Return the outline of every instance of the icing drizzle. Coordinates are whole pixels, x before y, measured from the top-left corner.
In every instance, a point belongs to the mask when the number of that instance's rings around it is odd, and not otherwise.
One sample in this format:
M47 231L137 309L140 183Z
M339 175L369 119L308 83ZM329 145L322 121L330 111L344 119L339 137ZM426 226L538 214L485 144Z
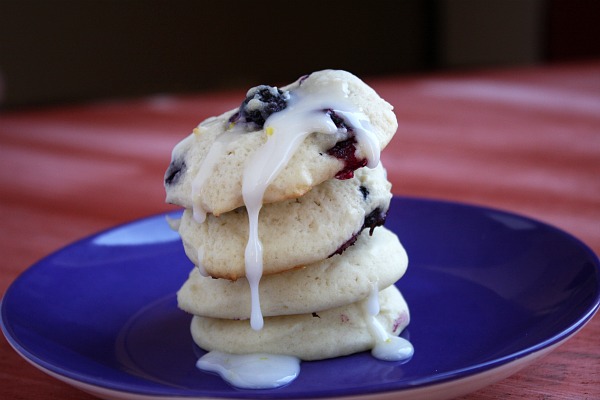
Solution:
M378 359L386 361L402 361L407 360L413 356L414 349L411 343L403 338L389 334L376 318L380 311L378 287L377 283L373 283L369 297L363 303L363 309L365 316L365 320L370 333L375 341L375 344L371 352L372 356Z
M341 136L348 133L344 130L340 131L328 114L322 110L331 109L345 120L348 126L352 126L355 133L359 148L368 160L367 165L373 169L379 164L380 148L378 140L372 130L367 116L358 110L348 99L348 88L346 83L340 80L332 80L327 84L310 86L306 85L301 86L291 94L288 106L282 111L272 114L265 122L264 131L267 136L266 142L248 160L243 173L242 192L249 219L249 236L245 254L245 272L250 284L252 304L251 325L254 330L262 329L263 322L258 292L258 288L263 269L262 256L262 246L259 238L258 219L265 191L269 185L287 164L301 143L313 132Z
M300 360L292 356L267 354L241 354L237 355L216 351L211 351L200 358L196 365L198 369L217 373L224 379L235 387L246 389L268 389L282 386L292 381L298 376L300 369Z

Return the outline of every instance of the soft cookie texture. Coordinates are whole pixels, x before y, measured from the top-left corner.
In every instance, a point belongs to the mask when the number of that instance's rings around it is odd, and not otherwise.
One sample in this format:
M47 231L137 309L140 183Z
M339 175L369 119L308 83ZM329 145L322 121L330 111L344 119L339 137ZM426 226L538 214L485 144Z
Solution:
M300 198L264 205L260 213L259 222L259 236L263 245L263 274L267 275L314 263L332 255L364 228L370 228L383 223L391 198L391 184L387 181L385 170L380 165L373 169L365 167L356 171L353 178L344 180L332 179L317 186ZM187 255L194 264L200 266L209 276L234 280L245 275L244 253L248 238L248 217L245 207L218 216L208 215L203 223L196 222L190 209L183 214L179 230Z
M185 139L174 148L170 165L165 175L166 201L191 209L194 203L205 212L217 215L233 210L243 205L242 192L242 176L249 158L267 141L268 135L260 124L262 119L240 116L241 110L235 109L204 121ZM335 134L320 132L318 127L301 143L287 164L268 187L264 195L263 203L269 203L300 197L315 186L336 176L345 166L346 162L343 158L347 156L362 158L367 157L359 147L354 151L330 151L337 144L346 143L352 146L355 132L352 124L331 111L339 105L334 102L316 103L314 113L331 114L331 121L340 127ZM370 127L381 149L390 141L397 128L397 122L391 105L379 97L377 93L357 77L345 71L326 70L312 73L281 89L283 104L298 93L318 91L323 87L334 87L343 91L345 104L349 104L368 118ZM247 114L262 110L265 117L281 112L279 102L273 110L254 99L241 108L248 109ZM192 193L194 185L199 193ZM255 90L248 93L256 96Z
M264 277L259 286L263 316L274 316L311 313L333 308L362 300L368 296L374 283L382 291L402 277L407 268L408 260L406 253L395 234L384 228L379 228L371 235L365 234L360 236L354 246L347 249L343 254L334 256L306 267ZM245 277L235 281L202 277L196 267L178 293L178 303L180 308L192 314L208 317L228 319L247 319L250 315L250 305L247 300L250 296L249 286Z
M263 353L292 355L304 360L316 360L342 356L370 349L375 345L375 340L368 329L363 301L312 314L305 314L289 316L270 317L266 319L264 329L255 332L246 321L229 320L194 316L191 325L191 332L194 342L207 351L214 350L237 354ZM391 286L379 293L380 311L376 318L389 334L398 335L409 323L409 313L407 305L396 286Z
M382 341L396 343L387 335L398 335L409 323L409 308L394 283L404 275L408 262L407 254L395 234L383 227L392 196L390 183L380 162L380 153L396 133L397 123L392 107L360 79L345 71L326 70L315 72L281 88L263 85L250 89L238 108L205 120L174 148L164 179L167 201L185 208L182 218L171 224L179 233L187 256L196 265L177 294L178 307L192 315L191 332L194 342L204 350L238 354L264 353L296 356L304 360L317 360L347 355L371 349L380 350Z

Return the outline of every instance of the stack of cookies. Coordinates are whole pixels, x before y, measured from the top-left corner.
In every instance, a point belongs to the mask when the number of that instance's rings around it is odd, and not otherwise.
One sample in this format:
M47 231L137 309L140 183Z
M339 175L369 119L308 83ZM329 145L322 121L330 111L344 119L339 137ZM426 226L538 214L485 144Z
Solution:
M379 154L395 133L397 125L391 106L358 78L345 71L326 70L312 73L283 88L259 86L250 90L239 108L203 122L173 150L171 163L165 175L167 201L186 208L175 227L179 232L187 255L196 267L178 292L178 306L193 315L191 326L192 338L202 349L236 354L264 353L292 355L304 360L331 358L374 348L383 328L387 335L398 335L409 322L408 307L394 284L404 274L408 262L406 253L395 235L383 226L392 195Z

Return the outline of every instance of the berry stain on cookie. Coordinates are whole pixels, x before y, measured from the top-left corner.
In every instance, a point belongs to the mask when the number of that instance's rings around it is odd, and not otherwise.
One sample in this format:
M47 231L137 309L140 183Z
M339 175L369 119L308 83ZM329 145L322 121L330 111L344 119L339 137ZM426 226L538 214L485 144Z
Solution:
M344 162L344 166L335 176L334 178L343 180L352 178L356 169L363 167L367 165L367 159L363 158L358 158L356 155L356 140L352 138L339 142L333 147L327 151L327 154L336 158Z

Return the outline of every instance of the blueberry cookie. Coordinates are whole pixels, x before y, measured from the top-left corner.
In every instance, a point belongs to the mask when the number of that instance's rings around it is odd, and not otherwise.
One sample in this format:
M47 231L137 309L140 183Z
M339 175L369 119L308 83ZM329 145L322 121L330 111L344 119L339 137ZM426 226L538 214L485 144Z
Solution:
M375 346L376 339L371 335L369 327L369 316L365 311L365 300L325 311L289 316L270 317L266 319L264 328L260 331L252 330L247 321L241 321L194 316L191 325L191 331L193 339L197 345L206 350L217 350L228 353L238 354L261 353L291 355L304 360L317 360L347 355L371 349ZM378 322L389 335L397 335L408 325L410 316L407 305L398 289L393 285L379 292L380 311L376 318Z
M406 253L395 234L384 228L379 228L371 235L360 235L355 245L346 250L343 254L334 256L302 268L263 277L260 286L260 293L263 316L275 316L310 313L338 307L359 301L367 297L375 283L379 291L391 285L403 276L407 268L408 260ZM177 294L179 308L194 315L216 318L245 320L250 317L251 307L247 300L250 296L248 281L244 278L233 281L202 276L196 267Z
M341 252L354 242L363 229L368 229L371 234L375 227L383 224L392 196L384 168L380 165L373 169L365 167L357 170L352 178L343 180L333 179L323 182L301 197L263 206L258 219L258 233L263 249L263 274L268 275L314 263ZM209 215L202 223L198 223L189 209L184 212L179 229L187 256L208 276L235 280L245 275L245 250L249 235L248 213L245 206L219 216Z
M355 76L345 71L326 70L312 73L281 89L268 86L259 86L250 90L240 107L202 122L193 132L173 149L172 158L164 179L168 202L192 209L197 220L202 221L207 213L218 215L235 209L245 204L244 191L258 191L261 203L271 203L299 197L326 180L336 177L340 179L351 178L354 170L366 165L373 167L378 164L379 153L391 139L398 126L391 105L379 97L375 91Z

